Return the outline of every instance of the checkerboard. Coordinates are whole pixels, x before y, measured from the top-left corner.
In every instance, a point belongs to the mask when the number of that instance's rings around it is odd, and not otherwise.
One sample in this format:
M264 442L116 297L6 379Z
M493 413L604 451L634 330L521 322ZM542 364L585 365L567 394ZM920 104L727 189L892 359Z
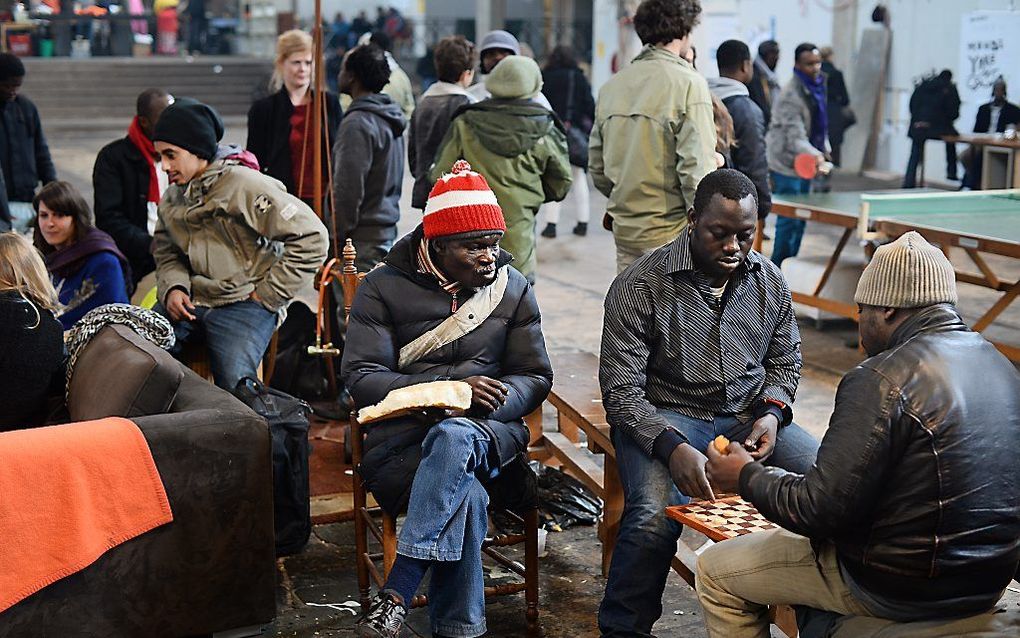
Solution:
M704 534L714 541L720 541L751 533L773 529L778 527L766 519L751 505L737 496L731 496L718 499L714 502L706 501L694 501L687 505L666 508L666 516Z

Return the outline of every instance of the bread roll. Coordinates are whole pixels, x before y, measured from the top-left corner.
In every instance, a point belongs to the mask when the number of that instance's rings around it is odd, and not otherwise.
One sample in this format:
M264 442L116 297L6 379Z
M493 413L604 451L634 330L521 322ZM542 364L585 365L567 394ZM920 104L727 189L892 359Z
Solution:
M472 390L470 385L462 381L437 381L404 387L389 392L381 402L358 411L357 418L359 423L366 424L387 419L428 408L460 410L466 410L471 407Z

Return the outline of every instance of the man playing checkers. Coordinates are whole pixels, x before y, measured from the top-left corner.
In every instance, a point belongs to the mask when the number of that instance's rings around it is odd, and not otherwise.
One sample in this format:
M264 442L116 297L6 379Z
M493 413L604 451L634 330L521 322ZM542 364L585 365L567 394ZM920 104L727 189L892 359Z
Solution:
M893 623L926 622L901 628L902 636L1001 635L1005 614L988 614L1017 572L1020 548L1020 376L1015 367L979 334L968 329L956 311L957 294L954 269L942 252L913 231L878 249L861 277L855 298L860 308L860 341L871 357L844 376L837 391L834 411L814 465L804 473L794 473L760 464L733 442L722 453L709 445L707 474L715 490L736 491L768 519L784 528L740 536L708 548L697 561L697 588L710 638L768 638L767 605L789 604L835 613L812 613L826 625L810 635L865 636Z

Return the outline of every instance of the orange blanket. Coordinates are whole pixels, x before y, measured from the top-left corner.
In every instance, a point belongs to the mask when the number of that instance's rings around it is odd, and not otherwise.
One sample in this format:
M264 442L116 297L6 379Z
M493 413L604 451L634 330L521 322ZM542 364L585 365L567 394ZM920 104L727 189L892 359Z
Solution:
M0 433L0 608L0 612L48 585L91 564L110 548L173 520L164 488L145 439L136 425L124 418L110 418L94 421Z

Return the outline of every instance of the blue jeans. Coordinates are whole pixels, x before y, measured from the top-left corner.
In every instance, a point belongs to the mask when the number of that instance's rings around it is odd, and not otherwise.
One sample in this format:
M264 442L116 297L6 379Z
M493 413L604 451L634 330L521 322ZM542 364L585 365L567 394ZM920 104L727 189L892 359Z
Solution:
M422 444L422 458L413 481L406 518L400 531L397 552L413 558L432 560L429 598L432 632L446 636L470 638L486 633L484 586L481 549L488 527L487 508L490 499L482 483L498 474L499 466L489 434L474 421L464 418L450 418L432 426Z
M665 464L647 455L629 435L614 428L612 434L624 497L624 508L605 593L599 612L599 625L603 636L651 637L652 627L662 612L662 597L667 577L682 529L682 525L664 516L666 506L686 504L690 499L677 489ZM743 423L731 416L718 416L712 421L703 421L660 409L660 414L697 449L704 450L717 435L723 435L731 440L742 441L749 435L753 423ZM804 474L814 463L819 443L799 426L792 424L779 430L776 447L765 464Z
M277 314L251 299L237 302L213 308L198 305L192 312L196 320L184 320L173 324L176 341L170 353L179 358L185 343L203 336L209 352L210 365L216 386L232 391L243 376L256 376L258 366L266 350L277 324ZM153 309L169 319L169 315L160 302Z
M797 256L799 250L807 221L777 215L773 249L771 259L776 265L780 265L785 258ZM810 192L811 181L795 177L786 176L775 172L771 172L773 183L773 194L777 195L788 194L806 194Z

